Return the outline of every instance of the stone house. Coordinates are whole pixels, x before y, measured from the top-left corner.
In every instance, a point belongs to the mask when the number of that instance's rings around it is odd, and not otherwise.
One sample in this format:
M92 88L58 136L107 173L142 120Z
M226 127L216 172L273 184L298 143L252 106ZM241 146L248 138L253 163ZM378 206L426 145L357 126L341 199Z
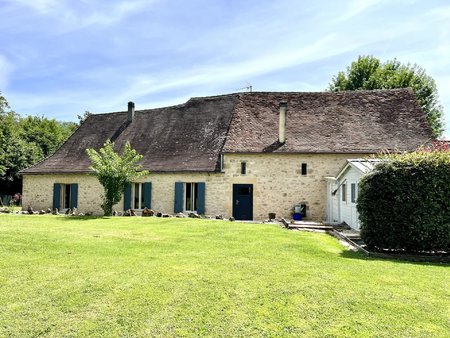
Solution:
M294 204L303 204L307 219L324 220L327 216L327 183L325 177L335 176L349 158L362 157L385 150L396 151L412 150L434 138L412 91L408 89L312 93L290 92L257 92L193 98L183 104L169 107L135 111L132 101L128 106L128 111L91 115L54 154L41 162L23 171L23 205L40 209L77 207L79 211L100 214L102 188L89 168L90 164L85 148L100 148L107 139L114 141L118 150L128 141L143 156L142 165L151 174L129 186L115 210L151 208L166 213L186 212L190 211L208 215L221 215L243 220L265 220L269 213L276 213L277 217L291 218Z

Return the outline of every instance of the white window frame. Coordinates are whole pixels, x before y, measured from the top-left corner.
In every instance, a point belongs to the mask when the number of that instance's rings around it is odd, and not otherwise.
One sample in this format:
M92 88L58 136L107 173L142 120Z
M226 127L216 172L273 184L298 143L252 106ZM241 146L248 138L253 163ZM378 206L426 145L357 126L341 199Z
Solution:
M134 182L133 184L132 182L131 201L131 209L136 210L142 210L145 208L144 203L145 205L144 198L144 183L138 182ZM136 207L135 195L136 189L136 185L138 185L138 204Z
M190 212L197 213L198 203L198 182L185 182L184 184L183 199L184 199L183 204L183 208L185 212ZM189 209L187 203L188 203L187 194L187 185L190 185L190 195L191 207L193 207ZM195 208L196 203L197 204L197 208ZM197 189L194 188L197 187Z

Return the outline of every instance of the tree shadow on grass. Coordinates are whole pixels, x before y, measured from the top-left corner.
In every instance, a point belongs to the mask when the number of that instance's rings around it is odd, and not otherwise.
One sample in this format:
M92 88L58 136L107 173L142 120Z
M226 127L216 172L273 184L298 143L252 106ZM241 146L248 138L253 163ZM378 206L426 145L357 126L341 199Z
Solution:
M434 256L428 256L430 257L407 255L409 256L401 255L396 256L391 254L390 257L378 257L374 255L367 255L363 253L349 250L344 250L340 255L341 257L349 259L356 259L370 261L376 261L393 262L403 264L425 265L436 266L450 266L450 257Z

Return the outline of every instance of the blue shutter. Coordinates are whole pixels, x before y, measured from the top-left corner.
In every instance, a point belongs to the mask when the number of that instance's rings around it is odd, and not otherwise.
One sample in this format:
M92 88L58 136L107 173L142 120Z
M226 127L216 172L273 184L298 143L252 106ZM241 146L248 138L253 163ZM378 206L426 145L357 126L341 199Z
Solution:
M200 182L196 184L198 185L197 205L197 213L200 214L204 214L205 212L205 184L204 182Z
M61 188L61 184L59 183L54 183L53 196L53 209L60 209L60 200Z
M181 182L175 182L175 193L174 208L174 212L176 213L183 212L183 183Z
M152 191L151 193L152 186L151 182L147 182L143 184L144 202L144 207L151 208L151 199Z
M78 184L71 184L70 187L70 192L71 196L70 207L73 208L77 208L78 194Z
M131 184L128 184L125 190L124 195L124 211L131 209Z

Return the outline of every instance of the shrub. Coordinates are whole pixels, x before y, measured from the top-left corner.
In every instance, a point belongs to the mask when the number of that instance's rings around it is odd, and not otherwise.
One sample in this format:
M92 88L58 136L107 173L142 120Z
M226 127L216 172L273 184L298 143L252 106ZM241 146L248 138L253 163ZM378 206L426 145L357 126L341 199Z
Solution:
M383 161L376 165L375 170L361 180L357 206L361 224L361 235L370 250L390 249L395 250L405 250L409 252L432 251L450 251L450 151L432 146L411 153L383 155Z
M139 154L133 149L127 141L121 155L114 150L115 143L108 140L104 144L104 146L97 151L91 148L85 149L92 163L91 167L104 189L103 202L101 205L105 216L111 216L113 205L118 203L128 184L137 179L150 173L145 170L141 170L141 166L137 163L142 159L142 155Z

